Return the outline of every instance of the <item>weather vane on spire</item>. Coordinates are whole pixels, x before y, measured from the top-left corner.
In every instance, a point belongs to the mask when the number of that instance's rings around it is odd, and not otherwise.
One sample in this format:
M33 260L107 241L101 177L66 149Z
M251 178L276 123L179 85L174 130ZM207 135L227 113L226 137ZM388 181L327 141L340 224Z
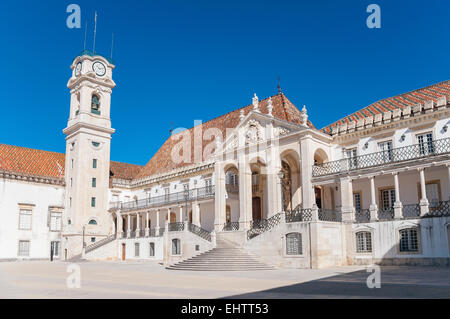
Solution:
M281 94L282 92L280 82L280 76L278 76L278 84L277 89L278 87L278 93Z

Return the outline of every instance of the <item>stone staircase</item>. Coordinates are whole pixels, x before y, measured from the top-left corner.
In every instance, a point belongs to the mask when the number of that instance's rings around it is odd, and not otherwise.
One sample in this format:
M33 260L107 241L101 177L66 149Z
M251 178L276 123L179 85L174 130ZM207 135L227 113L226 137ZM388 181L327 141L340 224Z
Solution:
M175 270L208 271L239 271L262 270L271 270L275 268L259 261L253 256L252 256L237 245L225 240L217 240L217 246L211 250L165 268Z

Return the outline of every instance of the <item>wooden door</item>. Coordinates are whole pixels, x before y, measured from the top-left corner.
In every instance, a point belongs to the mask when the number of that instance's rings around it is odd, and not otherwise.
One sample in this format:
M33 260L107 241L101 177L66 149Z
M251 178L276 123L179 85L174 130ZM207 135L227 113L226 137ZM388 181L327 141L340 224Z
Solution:
M126 244L122 244L122 260L124 261L126 258Z
M253 220L261 220L262 218L261 205L261 201L260 197L253 197L252 202L252 214Z

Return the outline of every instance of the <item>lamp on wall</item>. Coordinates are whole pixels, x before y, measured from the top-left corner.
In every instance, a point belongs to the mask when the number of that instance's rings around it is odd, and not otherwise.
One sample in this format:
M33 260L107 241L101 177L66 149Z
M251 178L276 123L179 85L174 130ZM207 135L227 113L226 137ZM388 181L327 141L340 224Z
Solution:
M400 140L400 142L403 142L405 139L405 135L403 135L405 134L401 135Z
M447 124L445 125L444 126L442 129L444 133L447 132L448 128Z

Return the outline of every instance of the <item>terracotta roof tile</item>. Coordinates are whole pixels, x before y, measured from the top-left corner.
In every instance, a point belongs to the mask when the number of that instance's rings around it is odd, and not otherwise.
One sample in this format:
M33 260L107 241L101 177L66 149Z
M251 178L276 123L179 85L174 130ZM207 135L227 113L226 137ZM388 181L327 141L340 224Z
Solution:
M173 147L181 141L177 136L179 134L187 134L182 132L172 136L177 138L168 138L166 141L135 178L137 179L142 178L156 174L163 173L178 168L194 164L194 142L191 143L191 162L174 163L171 155ZM302 124L301 113L297 107L282 93L272 96L273 109L272 113L274 117L297 124ZM222 136L226 137L226 130L235 128L240 123L240 111L243 110L246 116L252 109L254 105L251 104L206 122L202 124L202 132L210 128L217 128L222 132ZM259 101L259 109L264 114L268 114L268 102L269 98ZM209 140L202 143L202 155L205 151L205 148L214 141ZM193 142L194 128L190 128L188 131ZM307 121L310 127L314 127L311 122ZM208 158L203 159L208 161Z
M411 106L417 103L423 103L429 100L437 101L440 97L445 96L450 97L450 79L436 84L392 97L378 101L334 123L323 128L322 131L327 133L331 133L331 128L343 123L348 123L355 114L367 116L366 117L375 115L389 110L402 109L407 106Z
M4 144L0 144L0 171L5 171L29 175L36 176L59 178L64 178L65 162L65 154L34 149ZM114 178L126 179L130 180L134 178L142 168L142 166L118 162L110 161L110 169L113 174Z

